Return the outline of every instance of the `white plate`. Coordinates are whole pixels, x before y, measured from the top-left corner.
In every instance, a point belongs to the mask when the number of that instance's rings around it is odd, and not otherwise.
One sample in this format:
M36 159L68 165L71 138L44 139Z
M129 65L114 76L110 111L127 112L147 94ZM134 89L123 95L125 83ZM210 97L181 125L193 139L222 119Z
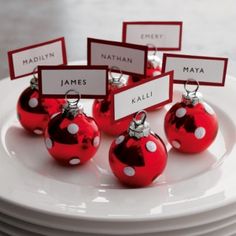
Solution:
M76 235L83 236L101 236L105 234L96 234L68 231L56 229L51 228L29 223L16 218L11 217L0 213L0 230L3 225L4 226L15 230L16 231L20 231L21 233L25 231L28 233L24 235L29 235L29 232L32 232L31 235L37 234L36 235L40 234L50 236L78 236ZM158 236L188 236L205 235L209 234L214 235L213 232L223 232L225 233L220 235L224 235L230 229L232 232L232 227L235 229L234 225L236 224L236 214L234 216L208 224L182 229L174 230L170 231L158 232ZM146 236L156 235L156 231L155 233L139 234L135 235ZM120 234L115 236L121 236Z
M122 232L126 233L145 232L154 232L158 230L157 221L196 214L227 205L236 200L236 174L235 169L236 159L232 157L236 154L235 142L236 138L236 115L235 106L236 80L228 76L225 88L217 88L201 87L201 91L205 96L206 100L213 106L218 115L220 123L220 130L215 142L206 152L192 156L179 154L172 150L169 151L169 159L167 168L161 177L150 187L141 189L127 189L120 185L113 176L108 166L107 155L109 146L112 139L104 135L102 144L96 156L91 162L84 166L76 168L64 168L59 166L49 157L44 145L42 138L29 136L22 130L16 118L15 109L16 101L19 94L28 84L28 79L21 79L14 81L7 79L0 81L0 93L4 99L0 101L2 111L0 119L1 138L0 149L0 182L1 186L0 193L1 199L19 207L20 211L14 212L30 221L48 225L47 216L51 219L50 225L58 227L86 232ZM168 107L158 111L150 113L148 117L152 127L166 142L163 130L163 118ZM179 101L183 86L175 86L175 101ZM84 101L85 109L90 114L91 101ZM28 216L21 214L25 209L29 212ZM37 214L37 219L31 216Z

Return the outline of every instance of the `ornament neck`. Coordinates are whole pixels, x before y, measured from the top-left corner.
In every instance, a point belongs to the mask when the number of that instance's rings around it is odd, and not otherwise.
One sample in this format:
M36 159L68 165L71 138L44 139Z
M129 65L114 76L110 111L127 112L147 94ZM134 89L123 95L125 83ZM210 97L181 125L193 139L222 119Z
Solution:
M161 63L161 61L159 57L155 54L151 54L153 55L148 55L148 61L152 68L155 69L159 67Z
M80 92L78 92L74 90L68 90L66 94L65 95L66 104L63 106L62 111L62 112L66 117L73 118L79 114L82 114L84 112L83 105L80 103L79 102L81 97L79 93ZM79 98L69 99L68 97L70 93L75 94L79 96Z
M182 102L183 102L187 105L194 105L194 106L201 102L202 102L203 98L201 93L199 92L195 92L197 93L183 93L182 96Z
M78 114L82 114L84 112L83 105L81 104L76 104L76 106L72 106L71 103L67 102L63 107L62 109L62 113L67 117L73 117L73 118L77 116Z
M30 81L30 86L32 90L36 89L37 91L39 89L38 84L38 79L35 77L33 77Z
M185 83L184 85L185 91L182 95L182 102L183 102L188 105L195 105L199 103L203 100L202 95L202 94L198 92L199 86L199 82L193 79L188 79ZM188 87L188 86L191 81L191 84L195 84L196 86L194 90L190 90Z
M142 138L143 137L147 137L150 133L150 127L148 122L146 122L146 118L147 114L145 111L141 111L137 113L133 119L133 120L130 124L128 131L130 137L134 137L138 139ZM140 115L142 117L138 119L137 119Z
M109 75L109 82L111 86L111 87L118 88L125 86L127 84L127 80L124 79L123 74L119 67L113 66L112 66L109 72L110 72ZM119 73L115 73L112 71L119 71Z

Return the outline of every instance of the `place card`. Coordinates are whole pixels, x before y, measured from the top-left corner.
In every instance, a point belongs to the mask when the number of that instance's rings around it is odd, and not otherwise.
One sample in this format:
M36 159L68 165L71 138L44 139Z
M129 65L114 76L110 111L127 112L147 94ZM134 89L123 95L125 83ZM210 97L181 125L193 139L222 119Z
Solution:
M147 45L151 46L152 44L156 48L149 47L149 50L153 50L157 49L158 51L177 50L181 50L182 38L182 27L183 23L178 21L172 22L149 21L145 22L145 21L137 22L123 22L123 31L122 38L123 42L136 44L141 45Z
M85 66L71 65L69 66L38 66L39 82L39 90L42 97L64 98L66 93L70 90L76 90L82 98L105 98L107 94L108 90L108 66ZM70 93L70 97L78 97L78 93Z
M116 121L126 117L139 111L148 108L162 106L172 101L173 91L173 71L170 71L152 78L153 79L144 80L140 82L136 86L129 88L124 87L115 91L112 95L112 101L113 117L114 121Z
M148 47L139 45L129 44L119 42L88 38L88 65L106 65L114 71L119 73L120 71L124 74L143 76L147 75L146 74L147 57ZM119 68L119 70L114 69L113 67Z
M226 58L217 57L197 56L192 55L170 54L163 54L162 72L174 70L174 83L185 83L189 79L193 79L197 80L200 84L205 85L220 86L224 86L225 82L227 67L228 59Z
M33 45L18 49L14 50L8 52L8 56L10 76L11 80L34 74L37 70L37 66L42 65L60 65L67 64L67 58L66 53L65 42L64 37L38 44Z

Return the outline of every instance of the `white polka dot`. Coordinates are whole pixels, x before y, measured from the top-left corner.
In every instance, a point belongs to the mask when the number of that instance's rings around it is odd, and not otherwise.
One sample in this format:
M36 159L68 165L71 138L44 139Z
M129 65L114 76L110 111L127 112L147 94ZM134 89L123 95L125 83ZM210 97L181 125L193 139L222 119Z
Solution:
M51 139L50 138L46 138L45 141L46 147L49 149L51 149L53 145L53 143Z
M32 108L34 108L38 106L38 99L36 98L31 98L28 103L28 105Z
M70 160L69 163L71 165L78 165L80 163L80 159L78 158L74 158Z
M178 149L182 146L181 145L178 141L174 140L172 142L173 147L177 149Z
M154 71L152 75L153 75L153 77L160 75L162 73L159 71Z
M149 152L155 152L157 148L156 144L152 141L148 141L146 144L146 147Z
M117 145L120 144L124 141L125 137L126 136L122 135L120 136L117 138L116 138L115 142Z
M130 176L130 177L135 175L135 171L134 168L133 168L129 166L127 168L126 166L123 170L124 174L128 176Z
M205 128L201 127L199 127L195 130L194 134L197 139L201 139L205 136L206 132Z
M44 132L40 129L35 129L33 132L38 135L44 134L42 133Z
M100 137L98 136L96 136L93 141L93 145L94 147L98 147L100 143Z
M175 113L178 118L180 118L184 117L186 113L186 109L184 108L180 108L176 110L176 113Z
M208 114L213 115L215 114L214 110L210 107L212 106L210 106L206 103L204 101L203 105L205 110Z
M78 133L79 129L79 126L77 124L73 123L69 125L68 124L67 130L70 134L74 134Z

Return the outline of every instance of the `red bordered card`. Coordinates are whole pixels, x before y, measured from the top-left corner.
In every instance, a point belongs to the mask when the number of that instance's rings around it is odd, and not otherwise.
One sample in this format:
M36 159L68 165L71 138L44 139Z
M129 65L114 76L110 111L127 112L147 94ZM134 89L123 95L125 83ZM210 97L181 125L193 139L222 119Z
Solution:
M132 87L124 87L117 90L112 94L112 106L113 120L116 121L124 118L141 110L154 107L159 107L172 102L173 92L173 71L170 71L152 78L153 79L146 80L139 82L136 86Z
M67 64L67 60L65 42L64 37L63 37L49 41L37 44L14 50L8 52L8 56L10 76L11 79L17 79L37 72L37 66L42 65L63 65Z
M169 70L174 70L174 83L185 83L186 80L190 79L194 79L198 81L202 85L220 86L224 86L226 77L228 58L213 57L201 56L177 54L164 54L163 57L162 72L171 71Z
M122 41L128 43L132 43L142 45L154 45L157 50L160 51L181 50L182 40L182 34L183 22L177 21L172 21L168 22L168 21L140 21L136 22L123 22L123 28ZM153 50L153 47L149 47L149 50Z
M125 74L131 75L144 76L146 75L147 59L148 47L139 45L130 44L119 42L103 40L98 39L88 38L88 46L87 57L89 65L106 65L114 71L119 73L121 71ZM120 69L114 69L111 67L117 67Z
M107 94L108 90L108 66L88 66L70 65L64 66L38 66L39 83L39 87L40 95L43 97L60 98L64 98L66 93L70 90L74 90L78 92L72 95L71 92L69 97L78 97L78 93L82 98L105 98Z

